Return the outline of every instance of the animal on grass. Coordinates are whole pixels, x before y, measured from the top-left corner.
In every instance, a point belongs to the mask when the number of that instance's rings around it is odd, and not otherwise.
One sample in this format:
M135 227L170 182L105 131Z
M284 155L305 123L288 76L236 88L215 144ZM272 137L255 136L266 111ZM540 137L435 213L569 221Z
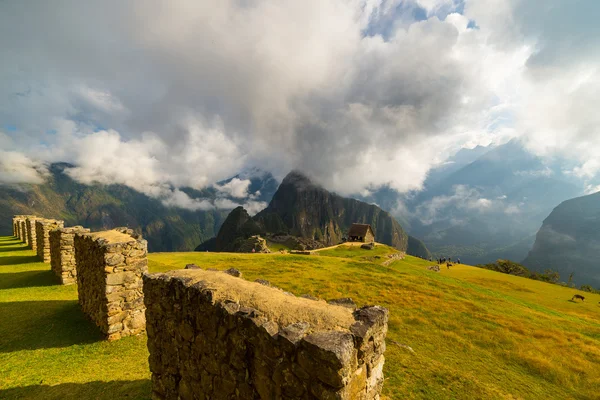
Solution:
M581 295L577 294L575 294L572 299L572 301L577 300L575 299L580 299L582 301L586 300L585 299L585 297Z

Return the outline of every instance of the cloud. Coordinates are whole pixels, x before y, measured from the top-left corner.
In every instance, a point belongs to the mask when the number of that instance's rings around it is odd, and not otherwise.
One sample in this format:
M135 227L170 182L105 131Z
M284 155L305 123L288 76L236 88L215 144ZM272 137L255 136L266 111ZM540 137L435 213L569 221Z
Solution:
M249 196L249 192L248 190L251 183L249 179L242 180L238 178L233 178L228 182L222 185L215 184L214 187L221 193L225 195L237 198L245 198Z
M9 152L0 150L0 185L7 184L27 183L38 184L43 182L47 172L45 165L29 158L24 154L17 152Z
M510 203L505 195L499 196L494 199L490 199L482 196L478 190L467 185L455 185L452 189L452 194L446 195L436 196L420 204L416 208L415 213L424 225L430 225L436 222L447 220L453 225L464 224L464 221L455 219L452 212L454 210L460 210L469 212L484 213L501 213L511 215L520 213L522 204Z
M301 169L326 187L342 194L358 193L385 185L402 192L420 188L429 170L462 146L502 142L518 136L537 154L569 156L578 164L574 172L586 177L599 173L591 162L600 150L599 118L595 108L600 90L597 25L589 12L572 19L574 11L597 6L592 0L574 5L552 0L541 5L521 0L456 1L446 0L314 0L298 1L180 0L168 4L155 0L123 2L107 1L78 2L65 0L55 4L4 2L0 5L0 46L4 61L0 67L0 124L16 127L0 136L0 149L20 152L40 162L71 161L78 166L69 173L80 182L122 183L158 198L198 208L175 191L184 186L203 188L235 175L244 168L259 166L280 178L291 169ZM222 190L243 203L243 179ZM485 209L485 201L474 205Z

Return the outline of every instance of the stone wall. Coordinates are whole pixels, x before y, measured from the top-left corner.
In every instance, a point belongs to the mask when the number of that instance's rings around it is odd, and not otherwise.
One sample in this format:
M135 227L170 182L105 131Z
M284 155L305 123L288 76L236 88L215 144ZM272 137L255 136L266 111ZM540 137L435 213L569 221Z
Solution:
M222 272L201 270L194 268L144 276L144 284L150 369L152 373L153 399L357 399L379 399L383 383L383 369L388 316L387 309L376 306L355 310L319 301L296 297L278 289L236 278Z
M25 220L21 220L20 223L21 241L25 243L27 243L27 235L26 222Z
M118 228L114 230L91 233L77 233L74 240L75 246L76 268L79 302L83 311L100 329L102 333L106 335L108 340L115 340L125 336L135 335L145 331L144 294L142 290L142 275L147 272L147 241L136 235L132 236L134 231L124 228Z
M64 228L64 221L58 220L37 218L35 221L35 225L36 239L35 237L37 256L45 263L50 263L51 259L50 242L50 231L55 229ZM33 223L33 219L27 219L28 223ZM31 239L32 246L34 241L32 233L31 235Z
M35 216L26 216L25 220L26 228L26 242L30 248L37 252L37 230L36 221L42 219Z
M25 216L21 215L15 215L13 218L13 235L23 242L24 239L22 233L22 223L25 219Z
M76 273L75 252L74 239L76 233L89 233L90 229L84 228L80 226L61 228L50 231L50 248L51 268L63 285L77 284Z

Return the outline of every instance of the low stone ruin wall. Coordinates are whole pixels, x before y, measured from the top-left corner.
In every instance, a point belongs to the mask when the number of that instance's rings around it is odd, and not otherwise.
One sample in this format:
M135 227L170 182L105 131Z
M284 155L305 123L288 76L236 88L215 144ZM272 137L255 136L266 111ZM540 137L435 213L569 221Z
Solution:
M29 248L33 249L37 254L37 228L36 221L43 219L35 216L28 216L25 218L26 230L26 242Z
M35 225L36 239L35 237L37 256L45 263L50 263L51 259L50 240L50 231L64 227L64 221L49 219L35 219ZM32 235L32 245L34 240ZM29 224L30 219L28 219Z
M84 228L80 226L61 228L50 231L50 248L51 268L63 285L76 284L76 265L74 239L76 233L89 233L90 229Z
M193 269L173 271L163 274L144 275L144 284L150 369L152 373L153 399L333 399L348 400L379 399L383 383L383 366L388 317L388 310L377 306L367 307L356 310L291 295L277 289L231 276L223 272L199 270L195 265Z
M15 215L13 218L13 236L17 237L19 240L23 241L22 228L22 223L25 219L26 218L22 215Z
M100 329L102 333L106 335L108 340L115 340L126 336L135 335L145 331L144 294L142 290L142 275L147 272L147 241L138 236L133 236L133 231L125 228L119 228L114 230L90 233L77 233L74 240L75 246L76 269L79 303L83 311Z

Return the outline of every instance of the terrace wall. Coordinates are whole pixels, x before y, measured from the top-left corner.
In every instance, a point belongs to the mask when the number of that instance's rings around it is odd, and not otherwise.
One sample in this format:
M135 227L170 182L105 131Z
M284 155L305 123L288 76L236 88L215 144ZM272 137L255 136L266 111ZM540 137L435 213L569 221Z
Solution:
M388 317L387 309L376 306L356 310L290 295L278 289L234 277L222 272L201 270L195 269L173 271L163 274L145 275L144 282L149 356L154 399L357 399L379 399L383 383L383 366Z
M133 235L133 231L125 228L119 228L115 230L91 233L76 233L74 241L75 245L76 271L78 290L79 303L84 313L97 325L108 340L116 340L122 337L138 334L145 331L144 294L142 290L142 275L147 272L147 241L138 236Z
M76 233L89 233L90 229L84 228L80 226L61 228L50 231L50 250L51 268L63 285L77 284L76 271L75 248L74 241Z
M36 242L36 251L39 258L45 263L50 263L51 259L50 240L50 231L64 227L64 221L58 220L37 218L35 221L35 228L36 236L34 240L32 233L31 235L31 243ZM28 219L28 224L33 223L33 219ZM32 230L29 232L33 232L33 228Z

